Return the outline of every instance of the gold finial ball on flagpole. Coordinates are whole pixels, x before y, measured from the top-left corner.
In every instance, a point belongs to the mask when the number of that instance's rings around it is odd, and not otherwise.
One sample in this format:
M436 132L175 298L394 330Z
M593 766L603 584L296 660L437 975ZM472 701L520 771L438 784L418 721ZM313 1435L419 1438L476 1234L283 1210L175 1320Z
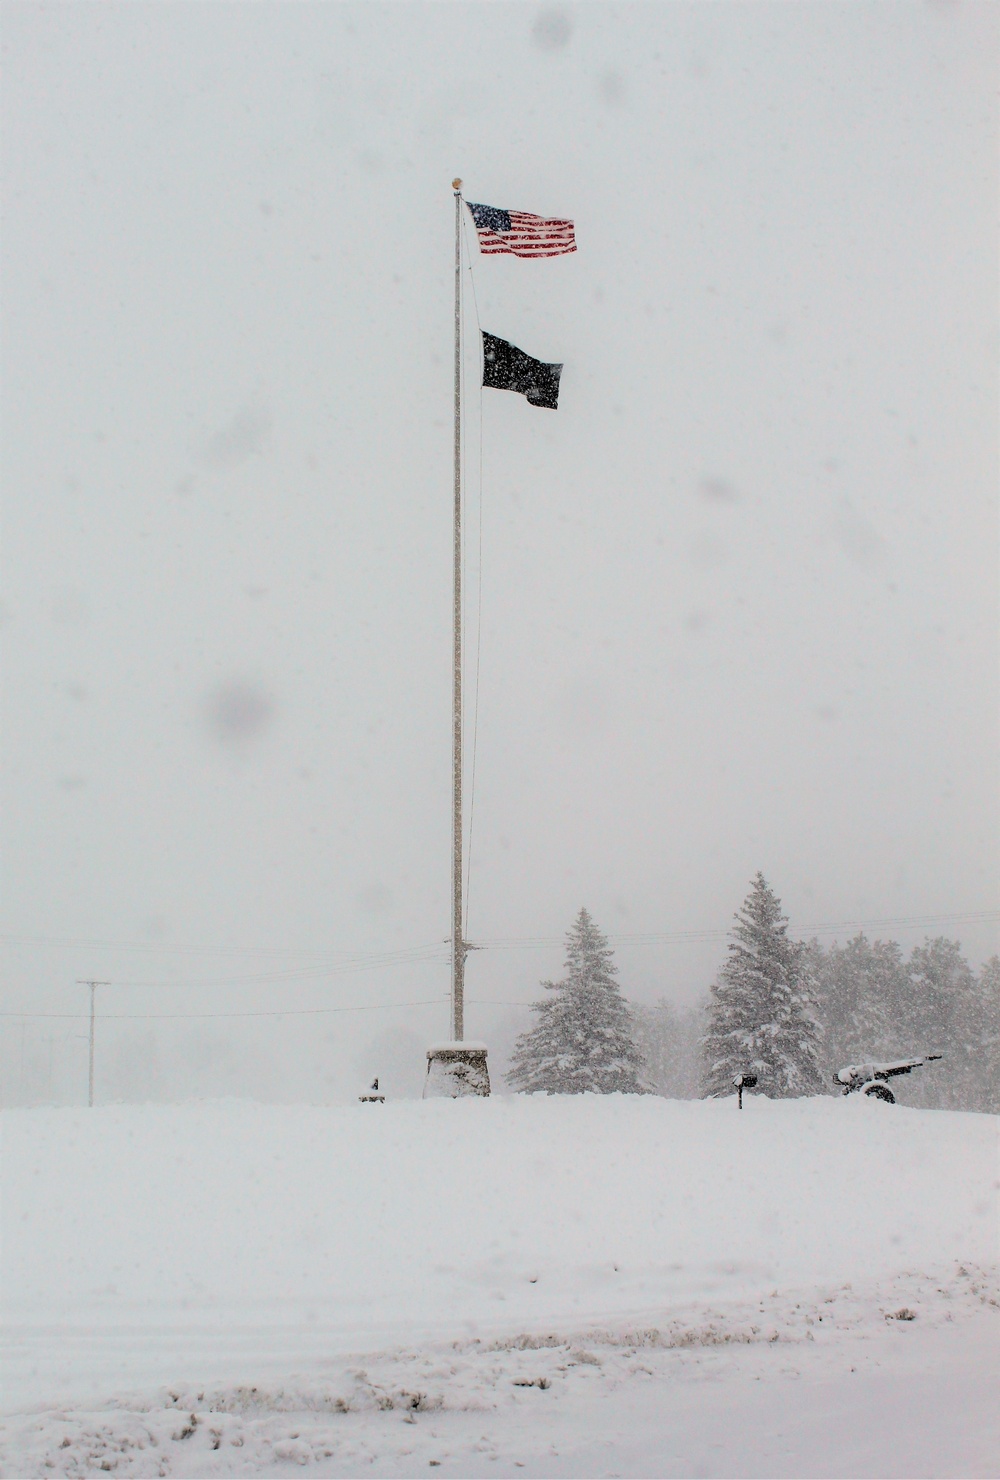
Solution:
M458 178L455 178L452 183L454 191L459 191L462 186L462 180Z

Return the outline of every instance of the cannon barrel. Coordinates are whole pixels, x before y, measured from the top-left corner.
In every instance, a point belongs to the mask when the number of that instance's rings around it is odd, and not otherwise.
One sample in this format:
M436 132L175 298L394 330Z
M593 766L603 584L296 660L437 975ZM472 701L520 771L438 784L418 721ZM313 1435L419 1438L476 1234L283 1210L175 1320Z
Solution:
M908 1059L886 1062L871 1062L846 1066L834 1073L833 1080L848 1091L860 1088L869 1083L907 1074L913 1069L931 1061L942 1059L941 1053L930 1053L922 1056L915 1056Z

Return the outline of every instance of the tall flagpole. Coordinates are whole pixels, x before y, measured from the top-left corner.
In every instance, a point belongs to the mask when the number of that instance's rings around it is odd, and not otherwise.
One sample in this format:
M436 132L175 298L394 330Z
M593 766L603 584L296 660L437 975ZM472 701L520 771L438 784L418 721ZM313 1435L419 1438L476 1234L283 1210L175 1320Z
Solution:
M430 1046L427 1051L427 1073L422 1097L489 1096L490 1089L486 1047L481 1044L464 1045L464 966L469 947L463 936L462 799L462 555L461 526L462 502L462 434L461 411L462 389L462 180L453 179L455 206L454 397L454 521L453 544L453 675L452 818L451 1041Z
M453 1043L464 1039L464 973L466 946L463 937L462 886L462 642L461 453L462 330L461 317L461 238L462 180L454 179L453 184L455 195L455 293L454 316L454 522L453 545L453 696L452 897L452 991L451 1034Z

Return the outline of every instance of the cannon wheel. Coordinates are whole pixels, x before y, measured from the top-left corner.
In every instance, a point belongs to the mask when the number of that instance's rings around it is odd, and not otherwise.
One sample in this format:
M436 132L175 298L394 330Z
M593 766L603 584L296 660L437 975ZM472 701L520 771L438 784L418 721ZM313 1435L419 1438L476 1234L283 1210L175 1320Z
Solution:
M874 1081L865 1087L863 1093L868 1097L878 1099L890 1104L896 1103L894 1095L887 1085L880 1081Z

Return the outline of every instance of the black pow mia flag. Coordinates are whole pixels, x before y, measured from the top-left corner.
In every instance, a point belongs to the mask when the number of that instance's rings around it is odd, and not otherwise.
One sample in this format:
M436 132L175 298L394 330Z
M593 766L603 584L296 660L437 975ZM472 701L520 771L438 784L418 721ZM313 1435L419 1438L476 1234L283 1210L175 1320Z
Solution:
M484 361L483 386L522 393L532 405L557 410L560 377L563 365L545 363L531 357L505 340L482 332Z

